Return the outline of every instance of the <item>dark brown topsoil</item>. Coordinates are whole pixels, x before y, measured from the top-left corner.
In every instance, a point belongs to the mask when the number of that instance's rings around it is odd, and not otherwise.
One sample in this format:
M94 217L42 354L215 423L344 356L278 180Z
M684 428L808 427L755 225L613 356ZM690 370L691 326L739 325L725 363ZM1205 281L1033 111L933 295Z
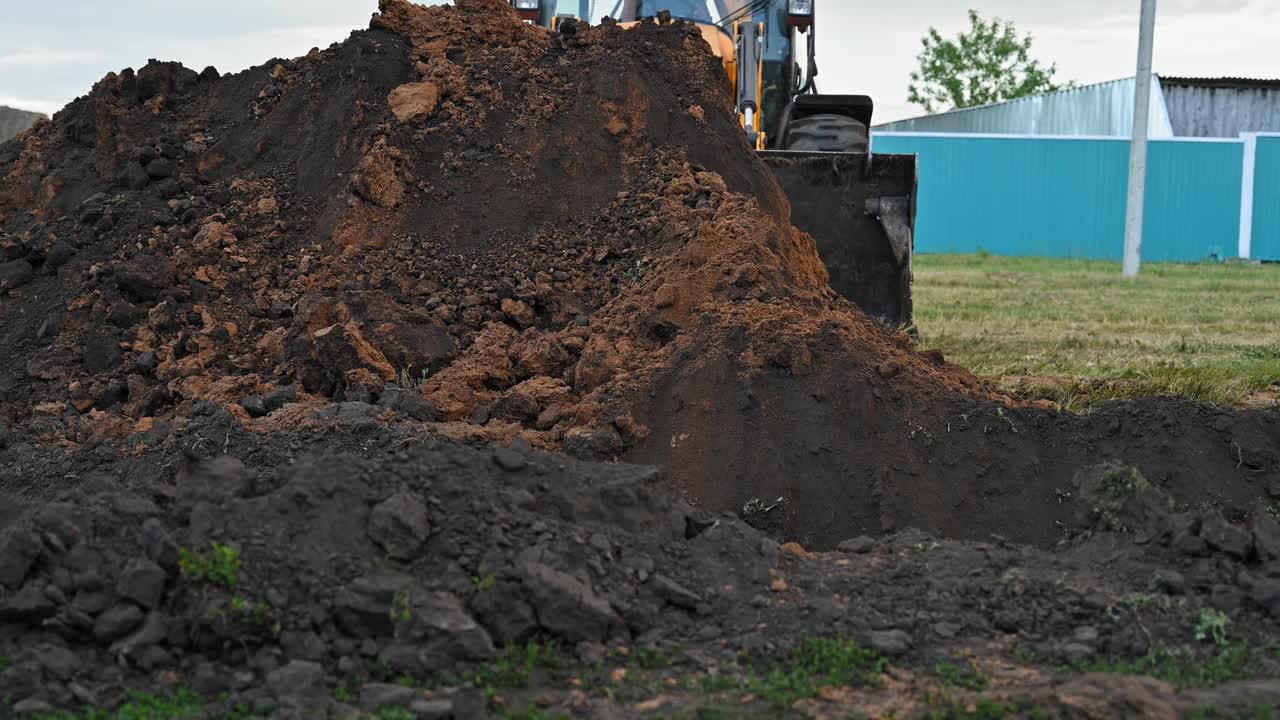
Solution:
M269 682L261 701L297 701L288 690L391 667L422 677L531 637L553 637L591 659L599 643L692 633L695 655L713 647L770 655L803 628L851 634L906 632L914 651L877 636L887 652L915 652L914 661L1005 635L1049 657L1137 656L1180 638L1177 623L1212 602L1256 640L1279 596L1265 507L1280 489L1280 412L1205 408L1172 398L1119 403L1085 417L1013 401L934 353L921 354L832 292L812 239L789 226L787 200L736 127L723 70L693 26L604 26L554 34L518 22L502 0L471 0L432 9L386 0L369 28L330 48L227 76L159 62L108 76L51 120L0 147L0 475L0 636L28 699L65 707L126 680L154 687L163 668L241 691ZM213 540L241 547L254 596L273 613L252 635L228 597L199 596L175 568L169 545L206 549ZM1144 592L1161 564L1189 572L1160 629L1118 621L1094 636L1120 597ZM871 564L785 551L730 518L697 516L684 500L813 549L862 535L893 534ZM385 624L403 590L441 618L405 637ZM1046 587L1075 582L1080 597L1009 591L1013 563ZM302 446L345 448L346 458L291 467ZM938 536L944 562L905 551L919 530ZM1135 522L1116 509L1146 492L1161 502ZM66 670L34 643L95 658ZM782 565L804 579L794 597L773 583ZM654 464L661 475L627 466L581 465L569 458ZM490 465L536 477L524 490ZM517 450L465 450L451 444L514 446ZM113 578L139 575L148 595ZM1055 555L1004 542L1067 548ZM143 625L159 613L167 632ZM291 578L286 560L310 568Z
M581 462L526 446L471 449L365 416L302 432L253 433L217 404L201 400L182 438L143 436L71 451L20 444L0 456L0 686L0 718L62 708L117 707L134 688L203 707L199 717L352 718L401 706L413 717L739 718L958 717L985 700L999 709L981 717L1172 718L1210 706L1222 717L1247 717L1280 699L1279 662L1269 647L1280 612L1280 524L1264 512L1241 529L1214 513L1173 514L1169 498L1130 470L1099 466L1085 471L1081 491L1062 502L1075 518L1076 538L1051 552L1001 541L961 542L914 531L851 539L830 555L778 543L732 514L715 515L687 504L657 468ZM839 662L810 662L800 677L818 683L792 697L777 676L796 669L794 648L807 637L859 643L868 675L841 675ZM1152 679L1064 672L1066 664L1145 661L1164 657L1183 689ZM1222 612L1225 650L1197 631Z

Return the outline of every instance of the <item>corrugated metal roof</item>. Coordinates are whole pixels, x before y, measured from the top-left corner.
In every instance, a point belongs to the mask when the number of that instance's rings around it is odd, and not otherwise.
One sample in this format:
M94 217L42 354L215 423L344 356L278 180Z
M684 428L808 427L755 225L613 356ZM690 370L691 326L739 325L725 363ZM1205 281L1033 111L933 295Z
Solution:
M1132 78L1078 87L992 104L893 122L877 126L875 130L882 132L929 132L1082 136L1127 136L1132 132L1134 83ZM1157 79L1153 76L1153 83L1149 132L1152 138L1172 137L1173 132Z
M1235 77L1202 78L1194 77L1172 77L1163 75L1159 77L1164 86L1183 86L1213 88L1267 88L1280 89L1280 79L1247 78Z

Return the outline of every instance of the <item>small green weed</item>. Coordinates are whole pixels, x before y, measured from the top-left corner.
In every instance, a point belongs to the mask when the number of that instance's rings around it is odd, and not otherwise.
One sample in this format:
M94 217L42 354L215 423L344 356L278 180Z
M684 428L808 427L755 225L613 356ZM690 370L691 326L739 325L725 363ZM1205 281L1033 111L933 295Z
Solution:
M372 720L415 720L416 716L406 708L395 706L388 706L379 709L369 716Z
M1206 656L1187 649L1160 647L1135 660L1097 659L1078 664L1072 668L1078 671L1150 676L1170 683L1180 688L1208 687L1228 681L1250 679L1258 676L1263 670L1262 661L1267 653L1260 648L1242 642L1219 647L1215 654Z
M397 373L397 384L406 389L413 390L420 390L427 380L429 376L429 371L423 368L417 376L410 372L408 368L401 368Z
M496 576L485 568L481 568L471 579L474 590L478 593L485 593L495 588L497 580Z
M1201 611L1195 630L1194 636L1197 641L1202 642L1210 641L1220 648L1226 648L1229 644L1229 630L1232 619L1224 613L1215 609L1206 609Z
M671 660L664 654L656 650L640 647L632 648L630 659L631 663L644 670L656 670L665 668L671 666Z
M196 717L202 713L205 700L198 693L186 688L180 688L169 695L158 695L143 693L131 693L131 700L118 710L116 716L117 720L147 720L163 718L175 718Z
M340 702L347 703L352 702L357 696L358 687L356 683L352 681L342 681L336 687L334 691L334 699Z
M743 682L733 675L720 675L704 675L696 679L688 678L681 684L685 687L696 687L709 694L731 690L741 689Z
M8 656L0 655L0 673L10 668L12 664L11 660Z
M412 621L413 613L413 603L411 593L407 590L400 590L393 595L390 611L390 618L393 624L395 634L398 638L403 627L407 625Z
M271 606L263 601L253 602L238 594L232 597L231 604L232 610L239 615L247 622L258 625L269 626L273 623L273 612Z
M1033 720L1040 720L1048 717L1047 713L1038 707L1028 707L1013 703L1005 703L985 698L971 704L945 698L934 698L932 703L942 705L932 709L926 717L930 720L1008 720L1026 718Z
M646 268L646 262L642 259L638 259L624 273L624 277L631 282L638 282L644 275Z
M179 567L183 577L195 582L203 582L233 590L237 587L240 567L240 550L214 542L210 553L198 554L186 548L179 549Z
M1139 593L1121 597L1106 608L1105 612L1110 619L1120 622L1130 615L1121 611L1130 610L1134 611L1151 608L1159 610L1170 610L1181 601L1181 598L1176 598L1166 595L1158 595L1147 593Z
M479 669L473 679L475 686L486 690L490 694L498 688L528 688L535 671L554 669L562 665L558 646L553 643L542 644L534 642L523 645L508 646L498 658Z
M1167 596L1159 596L1149 593L1139 593L1121 597L1114 605L1120 607L1140 608L1153 607L1168 607L1168 600Z
M1091 509L1100 528L1107 531L1120 532L1131 532L1126 523L1125 510L1131 497L1152 491L1150 483L1135 467L1110 467L1103 473L1096 493L1089 493L1098 504Z
M1104 473L1102 489L1105 493L1114 498L1121 499L1128 497L1144 480L1134 467L1110 468Z
M940 663L934 667L934 674L942 680L947 686L976 692L986 690L990 685L989 679L970 663L966 663L963 667L954 663Z
M792 651L789 662L772 668L763 676L748 678L744 688L771 702L789 706L802 699L816 697L820 688L831 686L841 687L873 684L888 667L887 658L848 639L809 638L800 642Z
M90 709L81 714L61 712L48 713L35 716L33 720L183 720L210 717L206 711L204 698L193 691L185 688L180 688L169 694L161 695L133 691L129 692L130 700L113 711ZM228 717L216 715L212 717Z

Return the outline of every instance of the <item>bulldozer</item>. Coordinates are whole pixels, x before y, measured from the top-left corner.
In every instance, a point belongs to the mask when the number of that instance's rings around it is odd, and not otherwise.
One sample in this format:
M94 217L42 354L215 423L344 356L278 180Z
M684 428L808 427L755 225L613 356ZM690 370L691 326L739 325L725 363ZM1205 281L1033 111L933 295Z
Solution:
M870 132L874 103L869 96L828 94L817 92L815 0L510 0L521 18L555 31L583 21L595 25L608 16L625 28L653 17L664 23L672 19L695 23L728 74L743 132L775 174L790 203L793 224L813 237L829 274L832 288L891 329L912 327L912 260L918 177L916 156L872 153Z

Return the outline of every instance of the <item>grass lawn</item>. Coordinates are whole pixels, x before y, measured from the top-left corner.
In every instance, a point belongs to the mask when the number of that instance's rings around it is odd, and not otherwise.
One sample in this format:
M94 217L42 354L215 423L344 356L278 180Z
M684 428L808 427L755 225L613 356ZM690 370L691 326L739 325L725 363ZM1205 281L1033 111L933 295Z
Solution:
M915 320L922 349L941 349L950 360L994 381L1004 389L1026 397L1050 399L1077 411L1104 400L1153 395L1178 395L1209 403L1259 405L1280 401L1280 265L1210 264L1146 264L1137 280L1122 278L1119 263L978 255L918 255L915 260Z

